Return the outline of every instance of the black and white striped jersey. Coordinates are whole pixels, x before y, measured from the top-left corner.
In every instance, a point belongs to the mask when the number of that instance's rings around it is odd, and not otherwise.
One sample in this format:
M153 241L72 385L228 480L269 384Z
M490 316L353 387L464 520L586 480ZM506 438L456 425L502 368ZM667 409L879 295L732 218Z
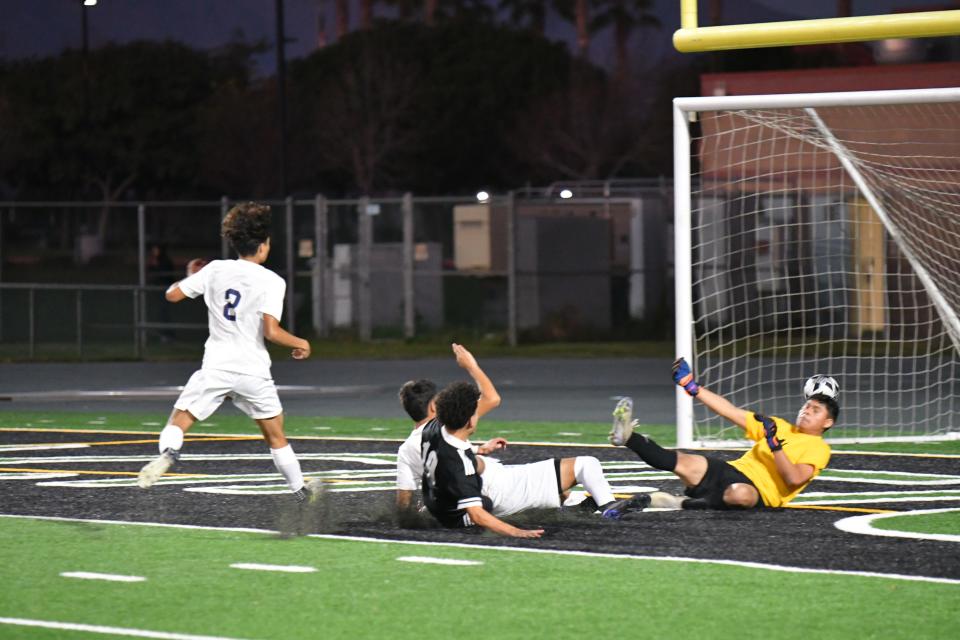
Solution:
M422 487L424 503L432 515L445 527L464 527L472 524L465 510L472 506L484 506L481 494L482 480L477 469L477 461L470 442L461 440L449 434L438 419L433 419L425 425L422 432L421 456L423 463Z

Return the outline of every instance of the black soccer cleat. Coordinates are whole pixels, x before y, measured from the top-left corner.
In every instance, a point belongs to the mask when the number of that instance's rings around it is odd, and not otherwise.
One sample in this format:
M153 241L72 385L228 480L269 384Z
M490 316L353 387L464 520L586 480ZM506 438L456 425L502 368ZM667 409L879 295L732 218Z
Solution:
M323 483L320 479L315 478L311 478L306 481L303 487L292 493L298 503L310 505L316 502L325 490Z
M647 493L641 493L626 499L615 501L601 507L602 511L602 517L608 519L619 520L627 513L641 511L649 506L651 502L651 496Z
M595 513L599 508L596 502L592 496L589 496L576 505L571 508L581 512L591 513Z

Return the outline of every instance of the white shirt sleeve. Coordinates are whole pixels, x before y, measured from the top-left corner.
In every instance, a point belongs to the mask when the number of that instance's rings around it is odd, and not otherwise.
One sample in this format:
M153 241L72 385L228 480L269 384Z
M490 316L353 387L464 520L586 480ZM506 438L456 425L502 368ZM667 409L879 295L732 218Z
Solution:
M275 277L270 278L270 281L261 300L258 310L261 314L268 314L280 321L282 318L284 295L285 297L286 282L275 274L271 274Z
M186 277L176 284L184 294L192 299L204 294L207 284L207 277L212 270L210 264L195 273Z
M397 489L414 491L420 489L423 471L421 456L422 429L417 429L405 440L398 450L397 463Z

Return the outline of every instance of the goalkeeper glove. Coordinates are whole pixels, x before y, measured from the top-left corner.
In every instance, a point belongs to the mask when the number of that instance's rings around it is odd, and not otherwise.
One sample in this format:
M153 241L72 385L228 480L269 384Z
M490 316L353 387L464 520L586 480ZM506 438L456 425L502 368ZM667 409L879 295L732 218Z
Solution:
M777 427L775 421L770 418L754 412L754 418L763 425L765 438L771 452L782 450L785 441L780 440L777 436Z
M673 362L673 379L676 384L684 388L687 393L691 396L696 396L700 389L699 384L695 381L693 373L688 363L682 357Z

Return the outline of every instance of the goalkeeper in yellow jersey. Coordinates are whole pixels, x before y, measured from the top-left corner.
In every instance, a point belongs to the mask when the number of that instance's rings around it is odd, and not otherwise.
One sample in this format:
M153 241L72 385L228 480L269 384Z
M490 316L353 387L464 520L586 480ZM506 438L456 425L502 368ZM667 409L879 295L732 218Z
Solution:
M794 425L780 417L769 417L740 408L698 384L688 363L681 357L673 364L673 380L690 395L698 399L713 412L744 429L746 436L757 443L740 458L730 462L713 457L664 449L646 436L632 432L637 423L632 420L632 400L623 398L614 410L614 424L609 437L612 444L630 448L650 466L676 474L685 485L686 500L660 492L653 494L653 506L680 506L685 509L705 508L726 509L763 507L782 507L799 494L828 463L831 450L822 435L835 424L839 413L837 398L839 391L836 381L828 376L812 376L804 386L805 402L799 411Z

